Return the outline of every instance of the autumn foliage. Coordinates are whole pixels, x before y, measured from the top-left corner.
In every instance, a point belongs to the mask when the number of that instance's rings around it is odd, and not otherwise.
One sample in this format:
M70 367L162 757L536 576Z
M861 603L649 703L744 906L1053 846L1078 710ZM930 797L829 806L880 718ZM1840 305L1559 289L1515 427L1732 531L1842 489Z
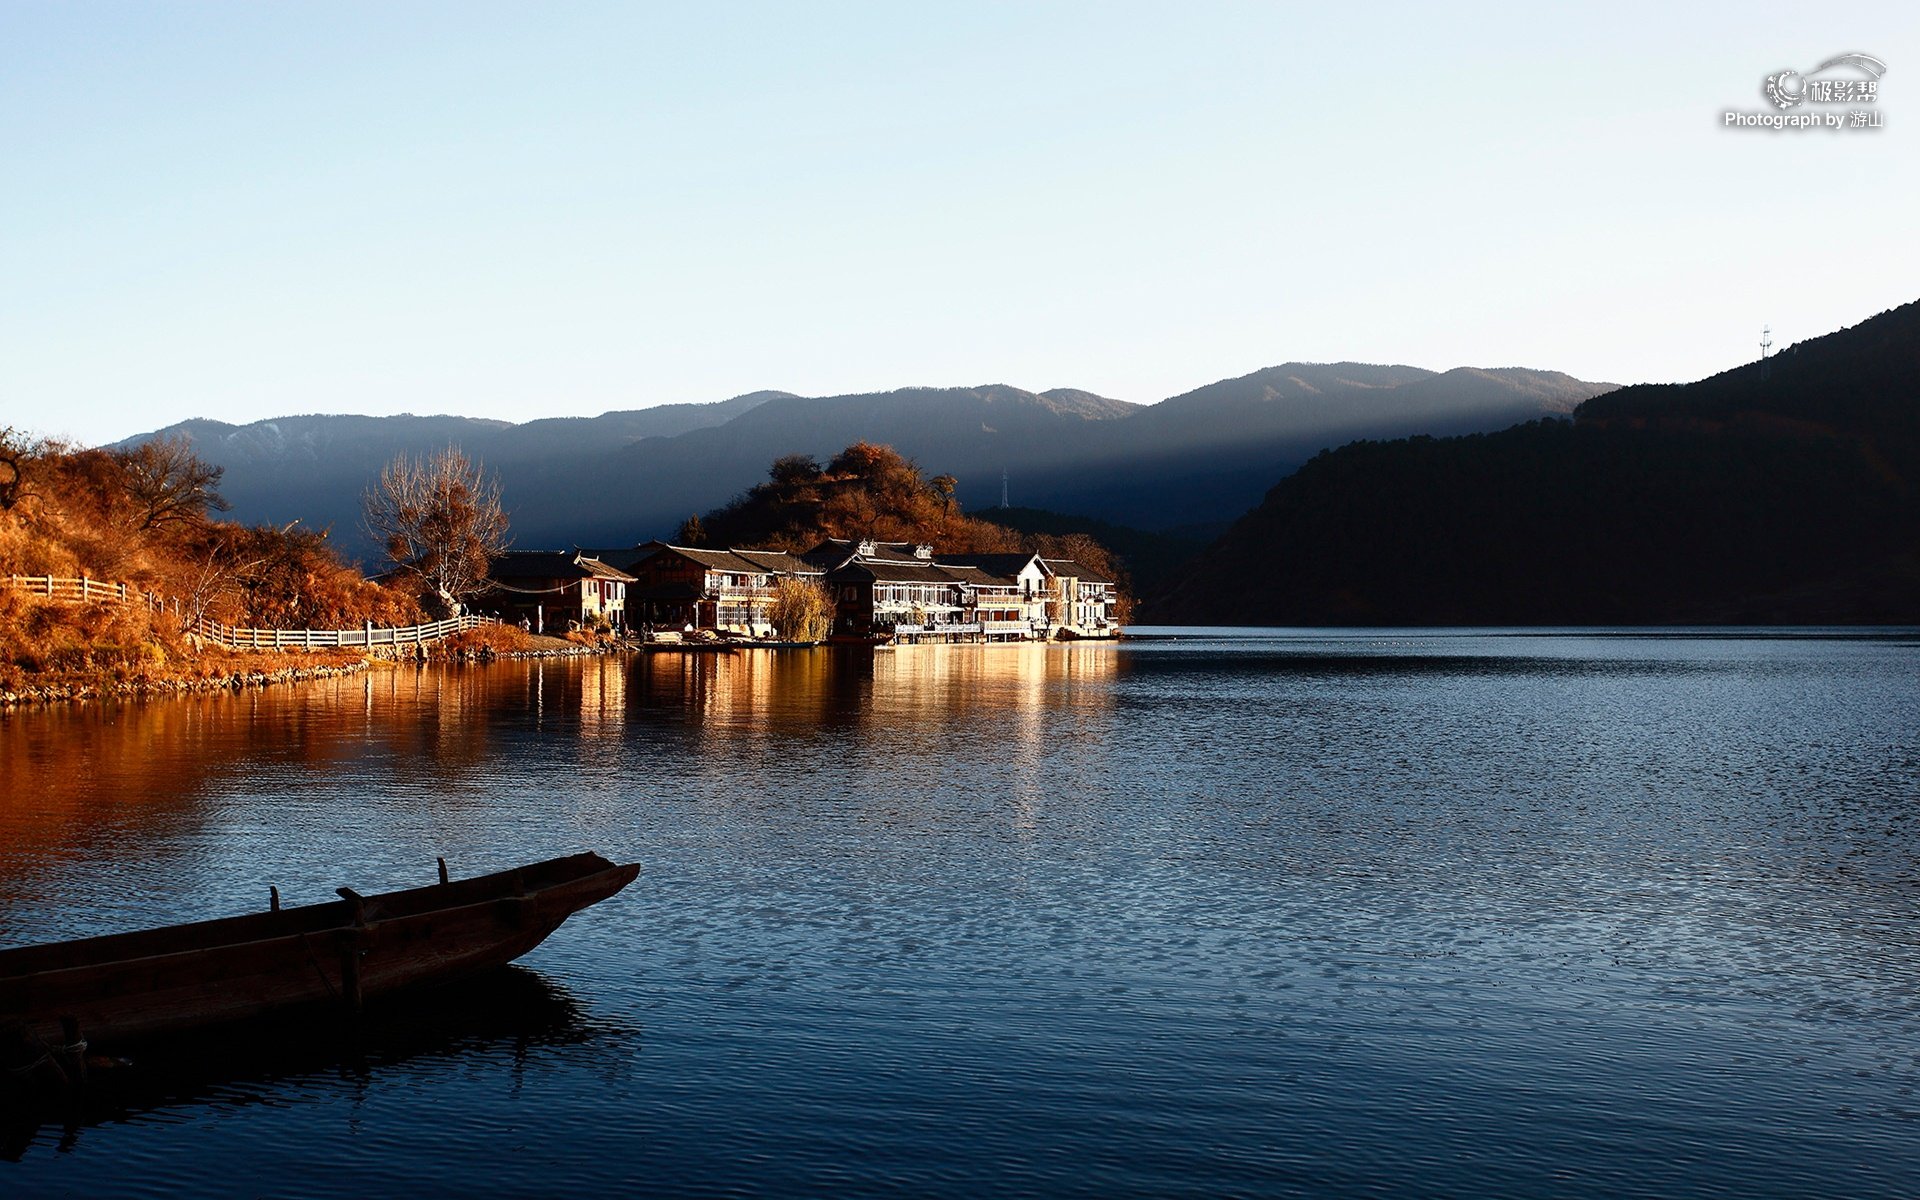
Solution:
M187 673L195 657L224 658L193 646L184 633L195 617L257 628L341 628L368 622L409 625L421 617L412 598L369 582L335 553L325 531L240 525L215 519L226 508L217 491L221 471L199 459L184 440L166 439L130 449L79 448L30 440L8 429L0 434L0 575L80 577L123 584L164 599L164 612L136 605L60 603L0 588L0 683L23 675L78 674L117 679Z
M817 642L825 639L831 629L834 612L833 601L826 588L815 579L784 575L775 582L773 599L767 613L768 619L781 638L793 641Z

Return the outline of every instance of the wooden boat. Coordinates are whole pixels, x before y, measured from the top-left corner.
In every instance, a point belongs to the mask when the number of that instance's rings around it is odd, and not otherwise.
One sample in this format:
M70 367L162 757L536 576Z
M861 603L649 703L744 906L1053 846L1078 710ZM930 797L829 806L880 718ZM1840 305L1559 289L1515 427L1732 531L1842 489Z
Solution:
M22 1044L65 1045L142 1037L311 1006L331 1006L356 1013L366 997L504 964L535 948L573 913L617 893L638 875L638 864L617 865L595 854L578 854L481 877L450 882L442 859L438 885L364 897L343 886L340 901L281 909L276 888L267 912L150 930L0 951L0 1027Z

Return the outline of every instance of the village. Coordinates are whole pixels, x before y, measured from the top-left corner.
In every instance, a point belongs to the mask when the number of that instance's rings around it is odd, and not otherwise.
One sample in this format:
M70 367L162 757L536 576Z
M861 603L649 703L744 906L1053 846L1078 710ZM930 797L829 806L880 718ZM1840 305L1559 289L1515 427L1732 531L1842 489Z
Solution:
M539 634L597 628L652 644L746 640L791 643L893 644L1012 642L1113 638L1119 633L1117 583L1071 560L1026 553L936 553L926 544L826 538L804 552L690 547L656 540L628 548L504 552L491 562L488 589L476 606ZM822 599L824 611L808 637L781 619L780 599L799 584Z

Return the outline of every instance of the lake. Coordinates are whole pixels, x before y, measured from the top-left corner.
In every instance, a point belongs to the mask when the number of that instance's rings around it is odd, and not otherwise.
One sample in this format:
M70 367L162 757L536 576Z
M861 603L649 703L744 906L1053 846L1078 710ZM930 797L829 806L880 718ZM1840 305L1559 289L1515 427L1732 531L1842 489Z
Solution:
M131 1067L141 1090L75 1122L0 1135L0 1194L12 1196L541 1194L1222 1196L1913 1196L1920 1188L1920 644L1913 631L1795 635L1763 631L1191 631L1127 643L669 655L401 670L233 695L0 714L0 946L263 909L270 883L292 904L432 882L438 855L461 877L587 848L646 869L626 893L576 916L516 969L380 1011L359 1034L318 1023Z

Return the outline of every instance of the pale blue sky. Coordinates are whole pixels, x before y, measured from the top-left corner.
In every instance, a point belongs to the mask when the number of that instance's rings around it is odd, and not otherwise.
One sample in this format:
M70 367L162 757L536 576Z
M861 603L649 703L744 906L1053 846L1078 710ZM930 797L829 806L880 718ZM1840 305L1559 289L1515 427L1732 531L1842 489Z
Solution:
M1681 5L920 4L0 3L0 422L105 442L194 415L241 422L299 412L448 412L515 419L720 398L761 387L822 394L922 384L1073 386L1143 402L1288 359L1530 366L1625 382L1698 378L1752 354L1763 322L1785 344L1920 297L1920 239L1908 228L1920 181L1920 7L1910 3ZM1883 58L1885 128L1869 134L1730 132L1722 111L1759 108L1761 76L1846 51Z

